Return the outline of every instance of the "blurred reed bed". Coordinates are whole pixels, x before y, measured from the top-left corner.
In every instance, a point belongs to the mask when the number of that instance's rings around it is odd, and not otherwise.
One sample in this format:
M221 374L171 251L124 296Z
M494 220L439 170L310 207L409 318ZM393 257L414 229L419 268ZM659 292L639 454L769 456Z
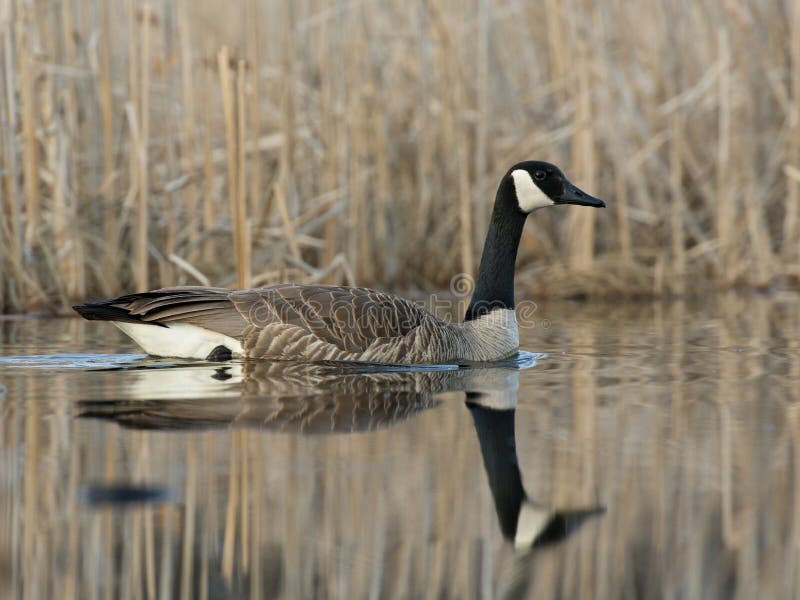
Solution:
M608 511L556 547L518 554L501 538L471 418L460 393L442 396L442 404L390 429L350 435L303 436L237 428L207 432L130 431L106 422L75 419L72 400L103 393L99 375L75 372L7 379L8 398L1 406L0 564L12 575L4 581L12 597L113 598L316 597L524 597L631 598L654 595L693 598L795 597L798 593L797 569L800 514L799 316L796 299L783 303L727 298L710 311L689 310L683 303L591 314L574 319L549 313L556 323L544 345L570 349L570 355L523 373L516 419L516 441L525 487L531 499L561 507L603 504ZM104 509L79 504L78 491L85 482L133 480L171 488L180 499L146 508ZM57 323L77 343L89 343L86 323ZM118 373L106 374L107 398L124 396ZM2 331L13 332L16 324L7 322Z
M476 0L468 7L454 0L355 2L310 1L70 0L55 2L0 0L0 212L0 312L67 305L75 298L177 284L259 285L281 280L343 282L395 288L442 288L457 271L474 271L498 177L512 162L536 157L562 164L579 185L611 201L607 211L562 209L536 214L519 259L526 291L543 295L679 295L711 287L796 285L800 275L800 5L795 2L623 2Z

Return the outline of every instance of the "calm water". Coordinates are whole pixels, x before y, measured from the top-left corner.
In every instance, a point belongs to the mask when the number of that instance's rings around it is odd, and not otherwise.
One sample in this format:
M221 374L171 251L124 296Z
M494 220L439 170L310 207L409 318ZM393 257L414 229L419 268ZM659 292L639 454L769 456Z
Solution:
M75 320L0 320L0 597L18 598L368 598L389 597L740 598L800 596L800 303L796 297L719 297L703 308L682 303L609 307L562 303L540 307L522 334L522 347L531 353L491 368L411 372L285 364L206 364L147 359L111 326Z

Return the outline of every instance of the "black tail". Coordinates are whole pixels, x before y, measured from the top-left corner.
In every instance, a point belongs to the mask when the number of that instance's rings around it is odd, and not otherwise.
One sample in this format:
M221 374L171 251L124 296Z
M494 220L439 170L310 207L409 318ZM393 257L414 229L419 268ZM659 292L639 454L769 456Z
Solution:
M211 308L227 308L229 290L222 288L212 288L188 286L184 287L166 288L121 296L116 298L92 300L72 308L87 320L101 320L148 324L166 326L161 320L175 320L176 313L190 313ZM179 310L182 306L186 310Z
M106 303L109 301L104 301L89 302L79 305L72 306L74 310L87 320L113 320L135 321L126 310Z
M146 297L151 292L147 292L143 294L134 294L108 299L103 299L91 300L83 304L73 306L72 308L84 318L88 320L121 321L119 322L143 323L164 326L163 324L143 320L140 315L132 315L126 306L132 301L141 297Z

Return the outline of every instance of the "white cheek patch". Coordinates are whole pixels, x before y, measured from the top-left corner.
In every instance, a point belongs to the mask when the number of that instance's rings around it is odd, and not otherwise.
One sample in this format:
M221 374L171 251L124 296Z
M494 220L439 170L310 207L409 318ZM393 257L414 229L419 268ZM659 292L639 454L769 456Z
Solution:
M519 207L523 212L528 213L541 208L554 205L554 203L534 182L528 172L522 169L518 169L511 172L513 179Z

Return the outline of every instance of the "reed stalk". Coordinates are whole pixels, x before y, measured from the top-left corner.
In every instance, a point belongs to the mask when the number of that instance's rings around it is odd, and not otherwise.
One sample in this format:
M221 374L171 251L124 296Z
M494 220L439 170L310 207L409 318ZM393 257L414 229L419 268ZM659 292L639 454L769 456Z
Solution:
M3 101L0 110L2 121L0 132L2 143L2 183L3 197L0 201L0 211L3 217L0 227L0 249L4 251L0 262L4 273L12 273L13 265L21 263L21 249L23 218L20 208L21 195L18 191L18 165L17 154L14 148L14 136L17 128L18 114L16 99L16 78L14 44L14 25L11 0L7 0L2 6L3 11L0 26L2 28L3 66ZM0 283L0 302L2 311L24 303L19 290L15 290L21 283L15 284L19 277L17 272L13 282Z
M800 4L794 1L791 6L790 42L789 46L790 56L790 94L789 121L787 157L787 163L795 167L800 166ZM796 262L800 262L800 252L797 247L800 236L798 230L798 221L800 213L800 182L788 177L783 225L781 250L785 257Z
M492 98L490 84L490 52L492 40L492 26L493 0L479 0L478 9L478 18L476 71L476 115L473 171L474 194L481 195L491 194L491 184L486 174L493 165L490 159L490 145L492 105ZM488 213L483 210L484 202L479 201L480 195L470 205L474 213L471 217L474 221L472 228L473 244L483 242L479 238L488 227Z
M575 141L573 148L573 163L583 186L589 189L594 189L594 135L592 121L592 106L588 48L582 45L577 56L575 89L577 106L574 117ZM569 217L569 266L578 272L591 270L594 254L594 234L595 212L586 210L571 210Z
M722 66L718 86L718 131L716 163L716 179L715 194L717 207L715 224L718 243L718 278L723 285L728 282L733 258L733 224L735 209L738 199L731 188L729 176L731 121L730 83L729 62L730 58L727 32L720 30L718 34L718 46L719 60Z
M248 59L250 63L250 73L259 73L262 65L260 58L260 41L262 36L261 31L259 9L260 3L255 0L251 0L244 6L247 17L246 31ZM247 207L247 213L254 224L261 222L258 217L265 199L262 186L263 169L261 152L257 149L252 158L253 167L249 171L249 201ZM250 140L259 140L261 136L261 122L262 100L260 81L260 77L256 75L249 78L247 93L247 113L248 121L247 128Z
M683 216L686 210L682 181L683 181L683 171L681 146L683 142L683 128L680 116L676 114L671 119L671 136L669 152L669 162L671 189L670 218L670 224L672 255L672 288L677 295L681 296L685 294L686 259L685 242L685 232L683 222Z
M149 197L149 170L148 147L149 138L150 106L149 98L150 70L151 19L153 14L149 3L145 3L142 10L140 55L139 64L141 70L138 81L141 86L141 90L139 95L138 114L139 131L137 149L138 162L137 166L138 182L138 195L135 250L136 264L136 288L143 291L148 288L149 274L148 261Z
M456 133L456 160L458 188L460 248L460 269L462 273L470 274L475 272L473 244L473 215L475 208L470 191L471 180L470 176L469 159L471 147L468 137L462 134ZM463 85L460 77L456 74L457 78L453 86L453 110L457 111L459 107L465 105ZM459 132L465 129L462 121L458 118L456 127Z
M102 125L103 176L101 189L103 198L103 243L106 248L117 248L119 244L119 226L117 218L115 174L114 117L111 65L111 12L109 3L103 2L101 6L101 31L99 57L98 87L97 91ZM107 295L119 287L120 254L116 252L106 252L103 256L102 279L100 286Z
M216 213L214 187L216 179L214 165L212 158L212 146L210 108L207 100L203 105L205 132L203 138L203 209L202 230L204 234L203 251L204 263L211 264L215 258L215 246L210 235L214 226ZM204 79L205 91L210 94L209 75Z
M233 224L233 244L237 277L237 282L241 283L245 278L242 260L245 241L242 237L244 233L242 226L243 218L240 214L241 203L238 188L239 181L240 183L237 141L239 135L236 118L236 102L232 89L231 59L228 48L224 46L217 55L220 82L222 93L224 111L227 164L228 196L231 208L231 220Z
M196 121L195 98L195 80L194 76L195 60L192 41L192 32L189 0L180 0L176 7L177 27L181 59L180 64L182 105L182 128L183 132L182 147L182 172L192 176L194 167L188 159L195 156L196 150L195 135ZM198 192L194 179L190 179L187 188L181 195L184 200L183 205L187 215L185 226L187 230L188 260L193 263L199 256L199 244L201 228L201 214L199 210Z
M247 216L246 133L246 122L245 73L245 60L239 60L237 66L237 149L236 166L237 170L236 195L235 201L237 206L234 217L234 224L235 236L239 244L236 249L237 259L237 284L241 290L250 287L251 275L250 248L250 235L249 220Z
M25 13L16 22L16 36L17 46L15 54L18 58L19 96L19 104L21 115L22 139L22 165L25 207L24 251L26 262L30 260L30 255L38 233L40 216L39 179L38 171L39 163L39 147L36 137L36 108L37 104L34 88L34 80L36 76L36 67L30 42L31 32L24 20Z

